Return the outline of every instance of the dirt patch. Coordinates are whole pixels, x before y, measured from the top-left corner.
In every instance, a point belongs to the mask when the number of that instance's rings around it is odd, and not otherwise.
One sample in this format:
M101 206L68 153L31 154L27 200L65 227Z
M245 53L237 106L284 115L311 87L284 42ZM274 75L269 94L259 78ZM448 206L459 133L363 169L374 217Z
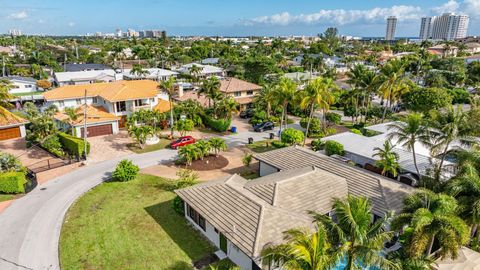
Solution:
M216 170L221 169L226 167L229 163L228 159L221 155L220 154L217 158L215 155L211 155L206 157L202 160L197 160L192 162L191 166L179 165L179 167L184 168L185 168L197 171L203 171Z

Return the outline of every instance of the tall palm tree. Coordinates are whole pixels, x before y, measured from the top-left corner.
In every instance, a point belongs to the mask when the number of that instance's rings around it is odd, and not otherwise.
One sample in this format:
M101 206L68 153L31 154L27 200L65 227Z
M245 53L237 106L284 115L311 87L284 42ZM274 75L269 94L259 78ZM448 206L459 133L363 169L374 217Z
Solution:
M468 139L466 140L472 139L470 135L472 132L468 123L468 115L460 106L456 109L452 106L450 106L444 110L438 111L433 111L431 119L430 126L436 130L436 132L432 134L432 141L433 145L431 149L432 153L437 156L440 155L440 161L438 165L435 169L435 179L439 182L443 166L444 161L451 145L454 141Z
M72 107L66 107L64 110L64 114L69 118L66 120L68 124L71 124L71 122L76 121L78 119L78 115L76 109ZM74 136L75 129L73 127L71 131L72 132L72 136Z
M287 116L287 108L289 103L293 101L296 95L297 91L297 84L293 81L289 79L285 78L281 78L279 82L278 87L275 91L275 95L282 103L282 113L280 127L280 133L282 132L282 128L285 121L285 126L286 128Z
M373 149L375 152L372 157L379 157L379 160L376 161L376 165L382 169L382 175L390 174L394 177L396 177L398 173L399 166L398 162L399 158L399 154L394 151L394 147L389 140L386 140L383 145L383 148L377 147Z
M272 106L277 103L277 99L275 95L275 86L271 84L266 84L262 89L259 94L254 97L255 101L256 104L261 103L265 104L266 108L267 118L270 118L271 114Z
M199 96L203 94L204 95L208 98L208 104L210 108L212 100L211 97L215 96L220 90L221 83L220 82L216 77L211 77L204 80L203 80L201 88L198 90L197 95Z
M130 73L130 74L135 75L141 78L142 78L150 73L141 66L142 65L134 65L131 70Z
M6 108L10 108L13 106L8 102L14 97L8 91L14 87L10 80L6 79L0 79L0 106Z
M402 90L407 87L404 75L404 70L403 63L399 60L394 59L390 61L384 66L380 70L380 75L376 77L380 84L378 89L382 96L385 102L384 107L384 111L382 117L382 123L385 119L386 113L388 106L391 106L395 100L395 99Z
M292 229L283 233L286 243L275 246L269 246L262 250L262 257L269 262L281 263L282 269L289 269L316 270L329 269L334 266L338 259L331 244L329 243L328 234L323 224L317 222L315 233L307 229Z
M391 131L388 137L389 140L396 139L398 144L400 144L408 150L412 152L413 159L415 168L418 176L421 177L417 162L415 148L415 143L421 143L422 145L429 146L431 145L430 140L430 134L428 128L424 124L423 115L419 113L413 113L408 115L405 122L398 121L391 124L387 127Z
M391 240L394 233L386 228L392 215L388 214L374 222L372 222L373 211L371 202L366 198L349 196L344 200L338 199L334 199L333 204L333 209L337 222L335 222L329 217L321 213L312 212L314 219L318 222L324 225L328 232L330 241L333 246L337 247L338 257L346 259L346 270L361 269L367 266L375 266L381 269L400 269L397 265L391 261L380 255L385 243Z
M325 112L329 109L330 105L334 103L335 99L331 91L332 89L336 89L337 87L331 78L325 78L319 77L314 80L309 82L306 88L301 92L301 96L300 107L304 109L309 108L309 116L306 129L306 133L304 137L303 145L304 145L309 132L310 124L316 107L320 108ZM325 117L322 118L325 119Z
M444 194L438 194L426 189L419 189L415 192L404 199L404 208L400 214L396 217L392 223L392 228L395 230L405 229L407 238L405 248L410 257L417 258L425 255L429 256L432 252L435 241L439 247L437 254L443 258L450 256L455 259L458 255L458 251L461 246L467 243L469 236L469 231L468 227L463 220L456 215L458 208L457 201L451 196Z
M228 119L232 118L233 114L238 113L238 103L231 97L226 97L219 101L219 109L225 117L227 119Z
M375 72L367 68L363 65L356 65L346 74L349 78L348 83L360 92L357 96L361 96L361 101L363 101L363 105L365 114L366 114L370 106L372 94L376 89L376 85Z
M158 87L161 90L166 92L169 98L170 106L170 119L171 133L171 137L175 136L174 135L174 119L173 114L174 110L173 97L174 93L175 95L176 89L175 87L176 81L175 77L171 76L170 75L169 79L161 82L160 83Z

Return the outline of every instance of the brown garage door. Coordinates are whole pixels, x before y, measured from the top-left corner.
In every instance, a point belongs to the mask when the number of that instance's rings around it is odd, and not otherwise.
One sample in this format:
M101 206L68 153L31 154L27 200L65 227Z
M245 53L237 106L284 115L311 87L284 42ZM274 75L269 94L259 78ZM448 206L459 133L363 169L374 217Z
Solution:
M104 125L87 127L88 134L87 132L87 137L92 137L104 135L109 135L113 133L112 126L111 124L108 124ZM81 132L82 138L84 135L84 130L85 129L81 128Z
M0 141L10 139L17 138L21 137L20 128L21 127L14 127L12 128L0 129Z

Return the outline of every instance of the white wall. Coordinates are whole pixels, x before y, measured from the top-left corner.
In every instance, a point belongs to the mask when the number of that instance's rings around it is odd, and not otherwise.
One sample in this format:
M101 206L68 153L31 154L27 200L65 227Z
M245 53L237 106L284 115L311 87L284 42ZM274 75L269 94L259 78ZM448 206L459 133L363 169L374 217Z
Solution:
M117 134L119 132L118 121L116 121L114 122L109 123L103 122L104 123L87 124L87 128L89 127L102 125L111 124L112 126L112 128L113 134ZM81 126L76 126L75 129L76 129L75 133L76 137L82 138L81 137L82 133L81 132L82 127L83 129L83 125ZM88 138L88 133L87 136Z
M26 136L26 132L25 125L22 125L18 128L20 128L20 134L22 138Z
M79 104L77 103L77 99L69 99L63 100L63 106L59 100L51 101L47 102L46 105L48 106L52 104L55 105L61 110L67 107L71 107L75 108L81 106L79 105L84 104L84 98L77 98L80 100L81 104ZM87 103L88 105L92 105L93 103L93 98L91 97L87 97Z
M265 176L274 173L278 172L279 170L276 168L261 161L259 167L260 165L259 174L261 176Z
M37 91L37 87L35 82L31 82L25 83L16 81L12 81L12 82L15 87L15 88L10 89L9 91L11 94L22 93L28 93L35 92Z

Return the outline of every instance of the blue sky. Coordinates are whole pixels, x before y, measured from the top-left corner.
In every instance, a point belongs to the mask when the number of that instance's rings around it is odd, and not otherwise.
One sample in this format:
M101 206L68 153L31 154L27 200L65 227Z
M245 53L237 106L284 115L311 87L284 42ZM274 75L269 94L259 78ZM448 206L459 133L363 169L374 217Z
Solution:
M133 1L119 0L0 0L0 33L4 33L13 28L19 29L28 34L81 34L99 32L112 32L116 29L160 29L174 35L312 35L323 32L327 26L336 26L341 34L360 36L383 36L385 31L385 18L390 15L396 15L399 19L397 27L397 36L418 36L420 17L450 11L467 14L471 16L469 35L480 35L480 0L406 0L402 1L378 0L238 0L138 0Z

